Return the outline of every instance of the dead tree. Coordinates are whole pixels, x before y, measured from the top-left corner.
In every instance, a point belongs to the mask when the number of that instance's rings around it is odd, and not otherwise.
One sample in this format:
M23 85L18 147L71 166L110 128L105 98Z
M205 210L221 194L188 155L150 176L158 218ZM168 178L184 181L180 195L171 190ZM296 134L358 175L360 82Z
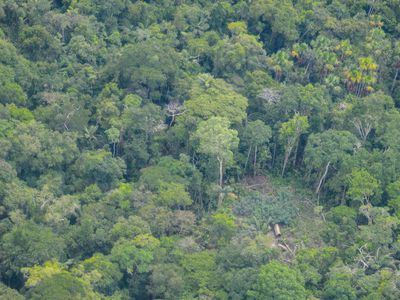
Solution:
M166 105L165 110L168 116L171 117L170 124L169 122L169 127L171 127L175 120L177 116L184 114L186 111L186 110L183 105L178 102L179 101L172 101Z

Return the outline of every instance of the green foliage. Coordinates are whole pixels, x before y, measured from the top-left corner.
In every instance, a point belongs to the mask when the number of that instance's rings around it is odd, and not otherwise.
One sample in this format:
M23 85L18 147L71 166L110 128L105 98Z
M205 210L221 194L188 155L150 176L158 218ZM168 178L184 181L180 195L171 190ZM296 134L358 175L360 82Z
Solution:
M347 194L352 200L361 202L362 203L369 203L372 196L380 193L380 185L378 181L370 174L365 170L353 170L350 175L349 184L349 188Z
M319 133L310 135L307 145L305 149L304 160L306 167L309 171L309 174L318 173L317 184L317 191L318 193L324 181L326 181L331 171L332 167L337 169L350 158L357 143L357 139L348 131L337 131L332 129Z
M273 261L261 267L258 276L257 280L252 289L248 291L248 296L252 299L307 299L307 293L303 285L304 280L298 271L290 268L276 261Z
M60 46L58 40L53 37L46 29L44 26L39 25L35 25L30 27L25 27L22 31L20 35L21 41L21 48L23 52L33 60L46 59L53 59L57 56Z
M1 86L0 93L0 102L4 104L8 103L12 103L18 105L24 105L26 101L26 95L22 88L19 84L15 82L15 73L11 67L0 65L0 88Z
M216 1L40 0L0 0L0 298L11 299L345 299L399 299L398 260L400 256L399 222L400 212L400 84L399 0L321 1L259 0ZM279 223L281 232L275 236L271 226Z
M121 238L130 239L140 234L150 234L151 232L149 226L143 219L138 216L130 216L127 219L122 217L117 220L119 221L115 223L111 231L112 237L116 240Z
M234 91L234 89L222 79L216 79L207 74L200 74L193 81L190 93L190 100L185 101L184 105L188 112L181 117L186 125L187 126L192 126L198 123L202 120L206 120L212 117L217 117L226 118L230 122L236 124L240 123L246 118L246 109L248 105L247 99L243 96Z
M232 215L229 215L225 213L214 213L210 218L207 225L207 237L211 245L221 245L225 244L230 241L230 240L234 234L236 228L235 219Z
M80 276L85 282L89 282L94 290L105 294L110 295L117 289L116 284L121 280L123 275L116 264L111 262L109 257L107 257L101 254L96 254L93 256L83 261L74 271L74 273Z
M308 288L316 290L323 279L323 278L337 258L338 252L335 247L326 247L321 249L316 248L304 249L296 256L296 260L297 266L305 280L306 286Z
M151 277L150 281L150 285L148 289L150 293L154 297L162 297L163 299L170 300L176 299L177 297L181 297L185 287L185 283L183 277L183 270L178 266L174 264L156 264L152 269Z
M125 170L125 163L119 158L113 158L111 153L103 150L96 151L89 151L82 154L73 166L76 178L74 178L74 184L79 190L85 185L89 185L95 183L99 185L102 189L107 190L116 185L119 179L123 177Z
M331 269L328 275L328 279L324 286L324 298L329 299L357 299L356 294L356 289L352 286L351 277L352 279L351 271L349 268L343 265L338 265Z
M282 170L282 176L284 175L287 164L294 147L299 141L300 135L305 133L309 127L308 118L305 116L301 116L296 113L290 120L281 124L279 131L279 137L283 144L285 149L285 153L284 158Z
M234 212L240 216L248 217L250 222L259 228L263 228L267 225L272 225L277 223L290 224L294 219L298 210L295 198L296 196L286 190L282 189L273 194L269 195L265 195L255 192L244 195L234 206Z
M188 206L192 204L192 201L190 197L183 184L173 183L161 183L159 192L155 200L158 205L173 206Z
M233 151L238 147L239 141L237 131L229 128L230 123L229 123L228 119L219 117L212 117L206 121L202 121L199 125L198 128L192 137L199 141L198 152L205 154L217 159L219 166L219 184L222 188L223 180L223 167L232 163L233 161Z
M76 142L76 135L72 133L66 133L62 134L58 132L48 130L44 125L34 122L21 123L17 125L9 139L11 143L11 147L8 154L9 158L15 162L17 172L24 177L32 174L42 174L50 169L61 171L72 163L76 157L78 153Z
M56 274L62 273L63 271L63 266L61 266L58 262L52 261L48 261L43 264L43 266L36 265L32 267L30 267L22 268L21 270L24 274L27 279L25 283L25 286L29 288L33 287L40 283L42 281L47 279Z
M9 277L18 274L21 267L30 267L36 264L41 264L52 259L59 259L63 258L65 245L64 240L57 236L48 228L43 226L37 225L32 222L26 222L26 223L16 226L9 232L2 236L1 243L1 268L4 276Z
M204 251L198 252L185 255L182 259L181 265L184 271L185 276L187 279L187 283L194 298L203 295L207 295L209 291L213 289L216 284L216 270L215 253L206 250Z
M122 87L129 87L134 89L137 94L144 98L153 99L157 101L164 101L170 98L171 95L163 95L169 89L173 91L179 80L182 75L181 71L178 67L178 63L181 59L179 53L173 48L166 44L159 44L153 40L148 40L140 43L128 45L122 49L120 57L116 64L110 63L108 68L110 73L115 75Z
M199 152L212 156L214 156L219 160L224 161L228 163L232 162L233 158L233 154L232 150L237 148L239 140L237 137L237 131L229 128L230 123L227 119L218 117L214 117L200 123L198 128L193 137L195 139L199 139Z
M243 140L250 146L259 146L268 143L269 139L272 137L272 133L271 128L260 120L255 120L257 121L252 121L248 123L243 134Z
M117 241L111 251L111 255L110 260L118 264L121 271L129 273L140 273L149 272L151 264L154 258L154 252L160 244L159 240L148 234L141 234L130 240L124 240L124 239Z
M88 284L66 272L61 272L41 281L38 285L28 291L27 296L28 299L66 299L70 300L75 299L100 299L100 297L93 292L88 285Z
M323 237L326 242L338 248L347 248L351 246L352 241L354 241L357 230L356 218L357 214L355 210L346 206L338 206L333 208L328 212L327 216L327 220L329 221L327 228L323 231Z
M0 297L5 300L21 300L25 299L24 297L15 290L8 287L2 283L0 283Z

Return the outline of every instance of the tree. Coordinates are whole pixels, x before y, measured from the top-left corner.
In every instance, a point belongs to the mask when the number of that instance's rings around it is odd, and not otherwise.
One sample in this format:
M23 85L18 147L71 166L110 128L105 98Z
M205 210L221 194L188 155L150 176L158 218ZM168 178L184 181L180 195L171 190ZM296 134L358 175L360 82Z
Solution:
M293 118L286 122L281 124L279 131L280 138L284 145L285 151L282 169L281 176L284 176L285 170L291 154L295 146L299 143L299 139L300 135L306 132L309 127L308 120L307 116L301 116L296 113Z
M183 256L180 263L184 271L185 282L189 288L190 295L193 297L198 297L209 294L213 289L214 291L218 280L216 271L217 267L216 259L216 255L214 251L209 251L205 250L197 252L188 253Z
M148 223L138 216L129 216L128 219L121 217L118 220L113 226L111 232L112 237L116 241L120 239L120 238L131 239L140 234L152 234Z
M184 286L185 282L183 276L183 271L180 267L175 264L157 264L152 267L150 279L150 284L148 287L149 292L154 296L152 297L160 298L168 300L173 300L180 297L184 290Z
M82 300L86 299L95 300L101 299L99 295L97 295L91 290L89 285L84 281L80 279L75 277L69 273L64 271L47 278L46 278L41 281L27 292L27 298L32 300L47 299L61 299L72 300L77 299Z
M373 299L396 299L400 297L400 293L396 287L398 283L398 279L392 270L387 268L384 268L373 274L365 276L360 276L355 284L357 285L357 295L359 298L362 297Z
M9 138L12 144L12 150L9 154L9 159L14 161L17 170L20 176L25 177L36 176L44 173L49 170L55 170L59 171L70 165L75 159L78 152L76 141L77 136L73 133L66 132L62 134L56 131L52 131L48 129L42 124L38 122L32 121L25 123L19 123L15 128L12 135Z
M48 32L44 26L40 25L34 25L30 26L24 27L21 33L21 48L25 54L29 57L34 60L46 59L50 60L54 59L58 56L60 49L60 45L59 41Z
M117 62L110 60L106 72L118 78L119 85L123 88L130 88L137 94L143 98L147 99L151 99L159 103L165 103L172 98L179 79L183 77L182 70L178 68L181 57L176 50L163 40L163 42L155 38L141 41L139 43L129 44L121 49Z
M228 299L246 299L247 297L246 295L248 290L249 290L257 279L257 268L235 268L231 270L233 271L224 272L223 276L223 284L224 290L226 290L229 297Z
M400 215L400 180L396 180L398 181L393 182L388 185L386 189L390 200L389 199L388 206L391 207L395 212L397 217L398 216Z
M357 68L346 72L347 86L348 90L353 93L358 97L365 95L374 90L372 86L376 82L377 78L376 80L378 66L372 57L368 56L369 57L360 57L358 60L358 64Z
M106 295L112 295L117 289L117 283L121 280L123 275L120 271L118 265L110 261L110 257L98 253L80 263L72 272L76 275L79 275L85 282L90 283L93 289L98 292L102 293Z
M349 97L348 101L342 103L342 107L339 118L341 127L356 133L364 144L371 133L378 129L385 130L383 124L385 124L386 119L391 119L387 115L390 110L394 107L393 99L391 97L380 92L374 93L362 98Z
M391 110L386 112L385 116L378 122L376 130L377 139L383 144L381 145L387 149L394 149L397 153L400 149L398 141L400 137L400 133L397 129L397 125L400 121L400 113L396 110Z
M229 128L230 123L227 118L217 117L211 117L211 118L200 123L197 130L192 137L199 141L198 151L216 158L219 165L219 186L223 187L223 170L225 165L231 163L233 159L233 154L232 150L235 150L238 146L239 140L237 136L238 135L237 131Z
M0 283L0 297L1 299L10 300L23 300L25 299L23 295L19 294L18 291L8 287L2 283Z
M104 150L99 150L95 151L89 151L82 153L72 168L73 172L72 173L74 181L73 184L78 189L82 189L86 185L97 183L102 189L106 190L111 188L117 184L118 180L122 179L126 168L124 161L119 158L113 158L111 153Z
M15 73L13 69L7 66L0 65L0 103L13 103L17 105L22 105L26 104L27 97L23 89L19 84L15 82Z
M251 30L257 34L261 34L261 38L264 42L265 46L269 47L273 51L282 47L287 42L293 41L297 39L299 34L295 25L299 22L299 16L291 1L282 1L272 0L266 1L258 0L251 3L249 7L250 8L249 15L250 30Z
M307 299L307 293L304 287L304 280L299 272L296 270L291 269L285 265L276 261L271 262L262 266L259 271L257 280L252 289L247 292L248 296L252 299L265 299L288 300Z
M394 232L398 226L398 221L396 217L392 216L388 213L388 208L384 207L374 207L370 205L364 205L359 208L359 212L366 218L368 223L365 225L360 225L357 237L359 247L358 250L359 254L356 259L363 269L373 270L377 270L384 266L388 266L394 264L392 256L393 254L391 247L394 241Z
M65 243L62 239L54 234L49 228L31 222L27 222L13 227L12 230L4 235L1 240L1 246L0 250L1 260L1 270L4 276L11 278L19 274L21 267L30 267L37 264L41 264L49 260L62 258L64 254Z
M320 247L318 248L309 248L300 250L296 255L296 265L305 279L306 285L308 289L316 290L317 291L321 283L328 272L333 263L334 264L338 257L338 249L334 247Z
M22 268L21 270L24 274L25 279L26 277L25 287L27 288L31 288L35 286L42 281L42 280L47 279L56 274L63 273L61 272L65 271L65 267L58 262L56 261L48 261L41 265L34 265L36 266Z
M175 183L161 183L160 188L155 200L158 205L164 205L172 207L183 207L191 205L192 201L189 194L185 189L185 187L183 184Z
M379 197L380 191L380 185L378 181L369 173L364 169L354 169L349 176L349 189L347 190L347 194L352 200L361 202L363 204L370 204L370 198L375 195Z
M116 153L116 145L119 141L120 137L120 132L117 128L113 127L111 127L111 128L105 131L105 132L107 136L108 141L113 144L113 157L115 157Z
M135 273L145 273L150 271L150 267L152 262L154 258L154 252L160 245L160 241L149 234L141 234L130 240L121 239L115 243L111 251L110 260L118 264L121 270L130 274Z
M265 51L256 37L247 33L247 27L246 23L242 21L232 22L227 25L231 33L231 37L219 41L213 48L213 71L216 75L225 77L235 75L233 74L243 75L247 71L252 71L265 65Z
M311 175L312 172L317 172L317 181L315 193L319 194L321 188L326 180L329 173L329 169L333 167L338 168L342 162L352 155L357 142L357 140L349 131L339 131L331 129L320 133L311 134L305 149L304 159L305 165Z
M257 121L252 121L248 123L243 132L241 141L242 141L246 144L248 148L248 152L244 168L246 169L249 158L252 148L254 149L253 168L253 174L255 177L257 169L257 155L260 147L264 145L267 147L269 141L272 136L272 131L270 127L260 120L255 120ZM266 150L268 154L268 152L270 151Z
M356 295L356 291L352 284L352 276L351 271L348 267L342 266L337 266L329 272L328 279L324 286L324 290L323 294L325 299L340 300L353 300L357 299Z
M35 116L38 121L48 124L51 129L61 131L59 132L68 131L74 131L83 133L86 126L88 126L89 118L89 110L85 109L75 95L52 92L47 92L40 95L40 102L43 104L36 108L35 112Z
M234 216L224 213L215 213L209 218L207 226L207 237L208 241L212 245L216 246L220 246L228 243L234 234L236 227L235 220Z
M324 241L336 247L341 250L345 249L352 246L354 244L355 236L357 232L357 222L356 224L357 211L353 208L347 207L349 206L340 205L329 210L326 216L326 220L328 221L327 226L324 230L322 234Z
M151 191L155 192L159 190L162 184L169 183L184 184L182 185L189 186L191 172L193 171L192 166L186 162L182 160L177 160L170 156L165 156L160 158L156 165L149 166L141 170L141 177L140 175L139 183Z
M246 118L246 109L248 105L248 99L236 92L231 86L221 79L216 79L207 74L200 74L193 81L190 93L190 99L184 102L184 106L187 111L184 115L178 117L178 120L182 119L187 126L193 126L198 124L202 120L206 120L212 117L218 117L225 118L233 124L239 124Z

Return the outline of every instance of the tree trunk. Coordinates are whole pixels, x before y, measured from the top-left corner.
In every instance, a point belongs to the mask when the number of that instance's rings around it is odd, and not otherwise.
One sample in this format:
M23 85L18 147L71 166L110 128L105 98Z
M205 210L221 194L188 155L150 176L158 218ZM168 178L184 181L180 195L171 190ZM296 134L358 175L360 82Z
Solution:
M273 151L273 155L271 165L271 169L273 169L275 165L276 154L276 150L277 144L275 141Z
M219 163L219 185L222 189L223 183L223 159L221 159L218 157L217 159Z
M219 163L219 181L220 191L218 197L218 201L217 206L218 208L221 207L223 198L224 196L222 191L223 181L223 159L221 159L217 157L217 159Z
M169 126L170 128L175 120L175 116L174 113L171 117L170 124L169 122Z
M285 152L284 162L283 164L281 176L283 177L284 175L287 164L288 161L293 147L291 147L288 149L289 150Z
M341 203L339 204L344 205L346 205L346 201L345 197L346 193L346 189L344 186L342 190Z
M257 145L255 145L254 159L253 168L253 175L255 178L256 174L256 168L257 158L257 154L258 148L257 150Z
M244 171L246 171L248 162L249 160L250 155L252 147L253 146L250 146L248 152L245 164Z
M319 183L315 192L317 194L319 194L322 184L325 179L328 172L329 168L331 162L329 161L326 166L325 169L325 170L319 181Z
M299 137L298 141L297 141L294 153L293 167L296 167L297 155L298 150L300 142L300 137Z
M398 67L396 70L395 76L394 76L391 88L391 92L393 93L395 86L399 71Z

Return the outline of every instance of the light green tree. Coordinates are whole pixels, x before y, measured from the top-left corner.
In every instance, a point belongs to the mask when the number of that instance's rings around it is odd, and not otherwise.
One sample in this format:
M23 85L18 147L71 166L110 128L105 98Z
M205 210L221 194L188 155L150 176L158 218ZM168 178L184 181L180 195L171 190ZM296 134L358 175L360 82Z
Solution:
M160 241L151 235L149 234L140 234L133 239L129 240L121 239L115 243L111 251L110 260L118 264L120 269L130 274L135 273L144 273L149 271L152 262L154 258L154 252L160 245Z
M281 140L284 144L285 151L284 158L281 175L284 176L287 164L294 148L298 144L300 135L306 132L309 127L308 118L305 116L301 116L296 113L290 120L281 124L279 131L279 135Z
M105 131L105 132L107 136L108 141L113 144L113 157L115 157L116 151L116 144L118 143L120 136L120 130L114 127L112 127Z
M157 196L155 200L158 205L163 205L171 207L177 206L179 207L191 205L192 201L189 194L186 190L184 185L180 183L172 183L174 182L168 183L162 182Z
M245 165L245 169L246 169L252 149L254 152L253 165L253 169L254 175L256 175L257 169L257 158L258 152L260 147L267 144L272 135L272 131L270 127L260 120L255 120L257 121L252 121L248 123L243 133L242 137L248 148L248 152Z
M261 267L259 272L257 281L254 285L252 290L248 291L248 296L252 299L259 300L264 299L287 300L303 300L307 299L307 294L304 285L304 280L300 273L296 270L292 269L285 265L276 261L273 261Z
M369 204L372 196L380 194L380 185L379 181L372 176L369 172L364 169L354 169L351 173L349 177L349 188L347 192L347 196L353 200L361 202L363 204Z
M219 184L221 188L223 185L223 174L224 166L233 161L233 154L232 150L235 150L238 146L239 140L237 131L229 128L230 123L227 118L217 117L212 117L206 121L201 122L198 127L197 131L193 134L193 138L199 141L198 151L202 153L216 158L219 164Z
M185 102L184 105L187 112L178 118L182 118L187 126L192 126L198 123L199 121L207 119L214 116L223 117L227 119L234 124L239 124L245 119L248 102L247 98L236 92L231 86L221 79L216 79L207 74L201 74L193 81L190 93L190 99Z

